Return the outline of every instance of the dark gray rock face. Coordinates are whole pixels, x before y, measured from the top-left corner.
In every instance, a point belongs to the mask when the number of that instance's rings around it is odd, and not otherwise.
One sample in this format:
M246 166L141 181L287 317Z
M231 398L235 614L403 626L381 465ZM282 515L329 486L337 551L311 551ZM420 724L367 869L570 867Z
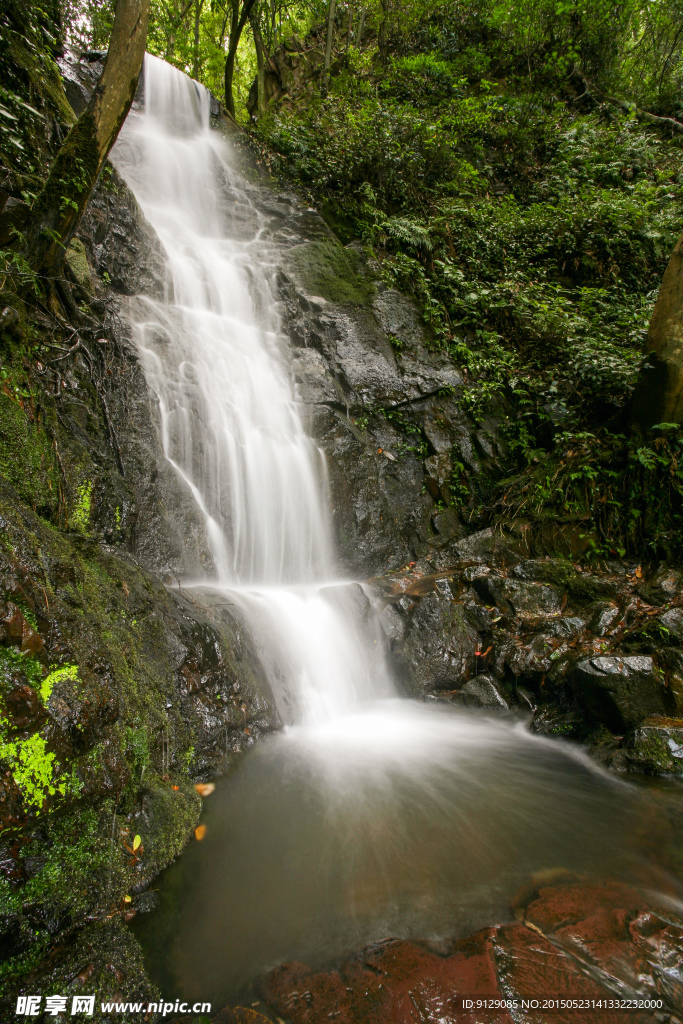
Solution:
M535 731L586 741L600 762L615 769L679 774L683 769L676 738L683 727L683 647L674 646L675 633L663 623L676 624L683 601L683 587L674 594L674 607L650 606L639 599L643 584L617 566L583 572L566 560L524 558L518 539L487 529L455 543L449 548L451 562L435 571L426 559L397 573L387 573L373 581L384 603L381 622L397 673L407 693L522 716ZM596 595L610 595L610 600L596 599Z
M669 705L662 675L655 667L652 657L648 655L616 656L596 656L578 661L568 675L568 683L572 688L580 705L586 708L597 720L602 721L615 733L634 727L651 715L664 714Z
M463 680L474 674L476 667L476 652L481 649L479 636L468 621L463 605L454 600L449 584L444 581L436 585L434 590L417 602L403 598L397 606L398 613L404 618L405 626L401 639L392 643L392 655L398 676L409 693L422 696L428 693L456 691L461 685Z

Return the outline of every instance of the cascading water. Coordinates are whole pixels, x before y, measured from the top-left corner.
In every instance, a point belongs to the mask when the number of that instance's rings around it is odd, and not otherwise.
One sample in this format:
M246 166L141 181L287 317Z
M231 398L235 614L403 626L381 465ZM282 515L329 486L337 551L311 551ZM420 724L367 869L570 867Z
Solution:
M226 142L209 127L209 93L163 61L146 56L144 110L132 113L113 156L161 239L169 261L165 301L138 298L132 312L135 337L148 382L158 398L164 452L201 510L215 570L214 586L226 588L278 661L278 682L271 673L275 697L284 722L321 720L355 704L359 697L388 696L393 692L380 654L362 652L343 606L354 602L339 586L323 586L333 575L325 501L324 458L304 432L288 376L271 285L274 255L262 238L264 223L231 170Z
M130 313L148 384L158 398L164 452L204 517L215 573L201 584L224 592L260 640L264 664L286 731L250 752L238 772L222 782L207 808L208 835L201 847L190 848L170 874L183 894L151 928L176 990L218 1000L236 992L260 971L286 957L319 961L388 934L428 936L462 933L504 912L509 892L535 869L562 868L631 875L639 869L628 837L638 817L638 800L629 787L606 778L570 747L532 736L517 724L397 700L361 586L335 581L326 507L324 459L304 431L287 370L287 351L270 282L281 254L268 235L268 222L233 169L228 143L209 127L209 95L203 88L156 58L146 57L144 109L132 111L113 154L167 252L168 276L165 300L136 299Z

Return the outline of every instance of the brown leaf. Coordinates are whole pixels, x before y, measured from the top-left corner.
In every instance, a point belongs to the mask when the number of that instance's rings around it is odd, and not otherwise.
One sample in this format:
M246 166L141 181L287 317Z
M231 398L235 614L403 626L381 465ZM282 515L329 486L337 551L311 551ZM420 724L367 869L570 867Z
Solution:
M211 783L200 783L195 785L195 789L201 797L207 797L213 793L215 789L215 784Z

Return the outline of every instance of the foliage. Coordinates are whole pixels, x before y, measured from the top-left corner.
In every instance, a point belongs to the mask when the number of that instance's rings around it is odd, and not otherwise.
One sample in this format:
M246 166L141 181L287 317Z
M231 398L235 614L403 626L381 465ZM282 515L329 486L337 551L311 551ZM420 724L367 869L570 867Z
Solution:
M586 538L590 537L590 551L599 558L634 554L643 559L665 556L679 561L683 554L683 428L662 424L651 441L647 442L602 430L595 434L587 431L561 433L556 439L552 453L545 462L533 464L522 474L502 483L495 506L496 514L500 521L517 518L552 519L558 523L570 521L582 523Z
M345 243L358 238L371 247L385 283L416 295L436 345L446 348L464 374L463 404L476 423L483 421L489 408L507 409L508 472L526 483L539 475L538 496L515 505L522 516L531 508L586 520L606 544L624 551L644 542L646 521L655 545L673 545L670 528L678 513L677 450L675 437L658 438L649 469L633 455L627 438L603 430L625 408L642 360L643 344L660 280L683 221L683 150L679 139L642 124L612 106L586 102L574 66L608 89L663 110L666 88L674 88L678 65L673 41L683 24L675 2L658 6L558 3L547 0L514 0L508 3L391 5L391 40L384 54L378 37L339 59L326 98L309 91L261 119L253 134L273 171L296 182L320 208ZM591 486L576 476L564 486L562 507L544 493L544 472L552 478L559 465L558 439L578 433L596 437ZM460 466L450 491L475 520L505 514L495 481L479 482L475 497ZM668 26L670 60L655 99L652 83L663 54L636 57L635 39L651 40L654 14ZM612 460L628 471L628 485L609 476ZM648 497L664 476L666 484L653 504ZM612 511L621 500L625 521Z

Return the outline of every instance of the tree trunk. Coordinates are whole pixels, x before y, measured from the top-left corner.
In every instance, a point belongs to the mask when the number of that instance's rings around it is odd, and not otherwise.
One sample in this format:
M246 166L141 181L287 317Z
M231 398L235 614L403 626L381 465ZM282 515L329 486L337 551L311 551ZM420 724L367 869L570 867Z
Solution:
M361 11L359 24L357 42L356 40L357 49L361 47L366 15L366 9L364 6Z
M388 58L388 33L389 11L389 5L388 0L380 0L382 9L382 18L378 33L378 47L380 58L382 65L386 65Z
M331 60L331 54L334 31L334 20L335 16L336 0L330 0L329 6L327 32L326 42L322 83L322 88L326 89L327 85L328 73Z
M645 433L658 423L683 423L683 233L674 249L664 275L649 327L646 342L647 360L635 388L630 409L631 425Z
M346 42L346 51L348 52L350 45L353 21L353 7L349 4L347 37Z
M114 21L104 69L87 107L70 130L52 165L47 179L33 206L28 231L28 238L33 266L39 275L53 279L60 275L63 268L65 250L79 223L106 159L133 101L145 51L149 12L149 0L117 0Z
M250 16L250 22L254 39L257 61L257 84L258 94L257 113L260 119L265 113L266 107L265 82L265 49L257 15L253 10Z
M225 89L225 105L230 115L234 118L235 114L233 91L233 84L235 63L238 45L245 25L255 4L255 0L243 0L242 9L240 13L240 0L232 0L232 15L230 36L224 71Z
M193 79L199 80L199 57L200 27L200 16L203 4L203 0L195 0L194 32L193 49Z

